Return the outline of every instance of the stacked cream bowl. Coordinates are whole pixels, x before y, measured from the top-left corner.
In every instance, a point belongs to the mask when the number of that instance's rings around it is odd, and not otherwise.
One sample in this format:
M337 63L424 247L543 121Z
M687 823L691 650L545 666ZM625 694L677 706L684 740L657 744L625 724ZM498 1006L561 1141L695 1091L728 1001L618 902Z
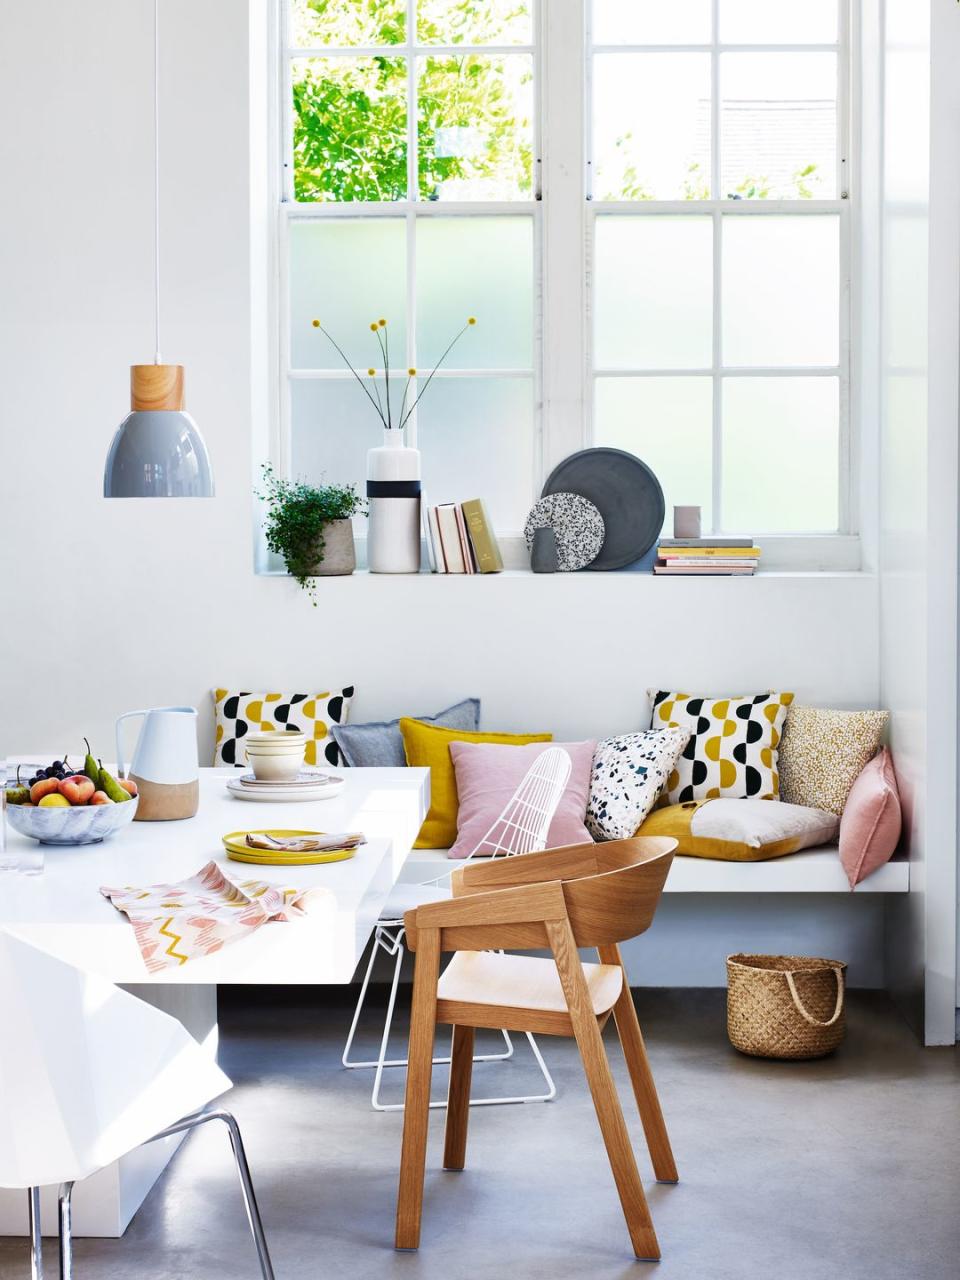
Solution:
M255 777L261 781L290 781L296 779L303 765L306 743L306 735L299 731L289 730L248 734L244 740L246 759L251 764Z

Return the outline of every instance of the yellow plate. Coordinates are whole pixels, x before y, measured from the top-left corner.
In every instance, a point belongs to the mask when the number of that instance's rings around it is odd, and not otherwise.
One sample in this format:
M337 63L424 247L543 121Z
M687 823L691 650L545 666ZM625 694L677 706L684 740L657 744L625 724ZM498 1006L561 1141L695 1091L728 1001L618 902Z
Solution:
M256 829L251 831L232 832L222 838L229 860L267 865L306 865L335 862L350 859L356 854L356 848L296 853L253 849L244 842L247 834L269 835L277 839L306 836L316 836L326 834L315 830L289 829Z

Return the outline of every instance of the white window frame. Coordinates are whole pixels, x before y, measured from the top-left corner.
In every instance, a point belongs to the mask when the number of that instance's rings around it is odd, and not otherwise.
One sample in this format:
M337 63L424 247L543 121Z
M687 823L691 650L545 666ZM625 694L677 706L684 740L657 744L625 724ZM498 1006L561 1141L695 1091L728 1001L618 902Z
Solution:
M542 359L541 309L542 207L540 184L540 137L541 61L539 37L540 0L532 4L533 42L529 44L489 45L420 45L416 43L416 0L406 0L407 40L402 45L294 47L289 37L289 4L280 0L280 116L282 179L279 215L279 332L280 392L277 462L284 475L290 470L292 417L291 388L297 379L350 380L350 371L335 365L321 369L301 369L292 365L289 326L289 257L290 227L298 221L319 222L331 219L386 218L406 222L406 348L403 365L418 367L416 311L417 223L421 218L528 217L532 221L534 278L531 320L533 367L504 369L443 366L436 374L437 379L517 379L530 381L533 408L531 498L541 483ZM424 201L417 198L419 190L418 118L416 94L417 58L449 54L465 56L529 55L533 64L533 148L532 199L496 201ZM407 199L397 202L296 202L294 187L292 95L292 61L312 57L360 57L386 54L407 59ZM408 421L407 441L417 444L417 412L415 408Z
M532 370L443 368L438 378L532 378L534 398L532 503L548 474L565 456L592 443L594 383L597 376L709 375L713 381L714 510L719 510L719 400L723 376L835 376L840 384L839 533L764 535L765 569L843 571L860 569L856 467L856 391L852 377L852 265L857 255L857 168L852 147L851 103L858 100L858 64L850 31L858 15L858 0L838 0L839 34L837 45L716 45L718 0L713 0L713 41L703 45L626 46L631 51L707 52L711 53L714 120L718 109L718 62L720 51L835 50L838 54L838 198L834 200L732 201L714 198L708 201L592 201L589 182L590 79L594 52L589 31L591 0L532 0L534 39L533 45L483 46L421 46L414 44L416 0L407 0L407 44L388 47L391 55L408 58L408 193L417 194L418 167L415 98L416 57L431 53L527 53L533 55L535 104L533 200L493 202L422 201L297 203L293 197L291 58L382 54L383 48L293 48L287 36L287 0L279 0L278 71L279 171L277 350L279 370L274 458L282 472L290 469L291 385L298 378L349 378L346 370L299 370L290 364L288 266L289 227L296 221L365 217L405 218L407 231L407 361L416 366L416 221L422 217L532 216L534 240L534 361ZM714 228L714 331L712 365L701 370L593 370L591 280L596 217L605 213L651 216L666 214L712 217ZM840 357L836 367L726 370L720 364L720 222L723 217L820 214L838 214L840 230ZM504 530L508 565L525 563L519 530ZM711 182L721 180L714 139ZM410 440L417 441L414 415Z

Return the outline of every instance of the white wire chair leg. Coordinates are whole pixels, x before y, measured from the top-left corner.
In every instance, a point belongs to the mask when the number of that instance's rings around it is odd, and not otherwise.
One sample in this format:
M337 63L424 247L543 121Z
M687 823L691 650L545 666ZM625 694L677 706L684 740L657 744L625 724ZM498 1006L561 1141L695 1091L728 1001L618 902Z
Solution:
M370 1105L377 1111L403 1111L404 1103L387 1104L379 1101L383 1072L388 1067L407 1067L407 1058L388 1059L387 1055L404 951L403 944L404 931L402 925L390 929L379 926L375 933L374 943L341 1062L347 1068L376 1067ZM349 1061L349 1056L372 971L378 947L394 957L395 962L384 1026L377 1060ZM547 1091L542 1094L478 1098L470 1099L470 1106L515 1104L529 1102L549 1102L556 1097L557 1089L533 1035L525 1033L535 1060L546 1084ZM508 1031L501 1030L507 1049L504 1053L474 1054L474 1062L503 1061L513 1056L514 1046ZM449 1065L452 1058L448 1055L433 1058L434 1065ZM431 1109L446 1108L446 1099L430 1102Z

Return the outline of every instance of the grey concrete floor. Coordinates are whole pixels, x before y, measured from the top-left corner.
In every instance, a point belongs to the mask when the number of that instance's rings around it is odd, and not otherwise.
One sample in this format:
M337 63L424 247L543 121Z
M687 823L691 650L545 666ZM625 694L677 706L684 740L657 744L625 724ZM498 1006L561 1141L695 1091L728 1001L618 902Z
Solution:
M341 1070L339 1057L349 1014L342 994L307 990L296 1003L273 1003L262 990L254 1004L233 991L221 1008L222 1063L236 1084L228 1102L243 1129L279 1280L400 1277L404 1280L566 1280L617 1280L649 1274L660 1280L903 1280L957 1280L960 1272L960 1061L957 1050L923 1050L883 995L851 994L847 1043L833 1058L811 1063L774 1063L742 1058L725 1041L723 992L639 992L637 999L681 1174L677 1187L653 1184L642 1133L615 1044L607 1041L663 1252L660 1265L634 1261L573 1043L544 1038L543 1047L561 1091L554 1103L473 1109L466 1172L441 1172L442 1112L432 1112L422 1243L417 1254L397 1254L391 1247L402 1115L373 1113L368 1106L371 1072ZM75 1249L75 1280L241 1280L259 1275L224 1134L212 1127L189 1138L121 1240L78 1240ZM520 1049L516 1064L477 1066L475 1083L514 1092L536 1084L528 1055ZM0 1239L0 1278L27 1280L25 1241ZM52 1240L47 1274L55 1269ZM437 1069L438 1096L446 1082Z

